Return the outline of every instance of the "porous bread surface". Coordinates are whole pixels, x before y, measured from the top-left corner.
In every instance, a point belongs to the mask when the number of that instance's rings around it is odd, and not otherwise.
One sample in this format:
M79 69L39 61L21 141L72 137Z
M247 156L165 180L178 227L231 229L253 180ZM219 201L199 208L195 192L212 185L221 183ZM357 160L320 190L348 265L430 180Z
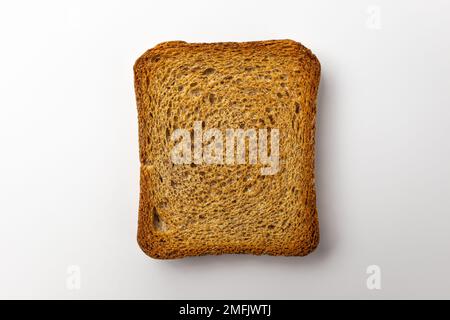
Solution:
M303 256L314 250L319 243L319 233L314 175L314 147L316 103L320 76L320 63L311 51L295 41L287 40L274 40L257 42L194 44L179 41L162 43L144 53L136 62L134 67L139 126L140 170L140 197L138 231L138 243L144 252L154 258L177 258L187 256L210 254L241 253ZM261 164L219 165L204 164L194 165L176 165L171 162L170 151L174 145L170 134L177 128L192 129L195 121L203 121L204 129L217 128L223 131L229 128L278 128L280 133L279 146L280 169L275 175L260 175Z

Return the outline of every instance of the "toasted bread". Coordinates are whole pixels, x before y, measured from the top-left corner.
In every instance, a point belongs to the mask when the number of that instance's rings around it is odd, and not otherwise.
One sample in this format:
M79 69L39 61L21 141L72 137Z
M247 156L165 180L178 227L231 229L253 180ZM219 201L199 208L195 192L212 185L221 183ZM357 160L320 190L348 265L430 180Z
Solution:
M140 169L140 197L138 231L138 242L143 251L151 257L165 259L199 255L240 253L294 256L304 256L315 249L319 241L319 232L314 173L315 116L321 64L312 52L299 43L289 40L274 40L253 42L196 44L177 41L162 43L144 53L135 63L134 68L139 127ZM208 140L188 148L184 158L177 162L171 156L178 142L173 134L178 128L187 140L208 131L224 136L214 146L224 147L227 130L240 130L257 133L256 148L261 148L263 133L267 133L268 153L275 151L274 141L269 140L270 133L278 133L278 167L265 174L261 154L252 149L249 135L244 145L245 159L239 162L228 161L224 154L210 162L206 159ZM231 153L237 157L238 150Z

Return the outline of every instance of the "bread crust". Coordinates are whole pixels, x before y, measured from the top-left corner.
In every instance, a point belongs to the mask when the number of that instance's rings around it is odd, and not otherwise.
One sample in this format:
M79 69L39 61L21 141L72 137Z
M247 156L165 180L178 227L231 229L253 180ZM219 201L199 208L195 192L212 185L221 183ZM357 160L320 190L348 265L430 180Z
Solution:
M300 43L290 40L271 40L254 42L188 43L181 41L164 42L145 52L134 64L135 88L139 125L140 181L140 197L137 240L140 247L148 256L160 259L171 259L189 256L245 253L259 255L306 256L319 245L319 231L314 172L316 107L321 68L318 58ZM175 128L192 126L193 120L205 120L213 127L232 127L241 124L259 127L280 127L282 144L280 156L282 165L280 172L273 177L257 177L257 168L246 165L232 167L220 166L174 166L167 155L171 145L167 134ZM211 76L207 70L215 70Z

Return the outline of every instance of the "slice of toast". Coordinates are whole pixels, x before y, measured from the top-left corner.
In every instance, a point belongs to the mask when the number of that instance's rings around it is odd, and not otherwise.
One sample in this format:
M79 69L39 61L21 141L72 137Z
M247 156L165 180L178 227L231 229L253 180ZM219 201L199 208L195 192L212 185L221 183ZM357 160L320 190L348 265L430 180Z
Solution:
M210 254L240 253L303 256L314 250L319 243L319 232L315 189L314 166L315 119L317 95L320 77L320 63L310 50L291 39L253 42L196 44L179 41L162 43L144 53L134 64L135 84L139 124L139 139L141 170L138 242L143 251L151 257L165 259Z

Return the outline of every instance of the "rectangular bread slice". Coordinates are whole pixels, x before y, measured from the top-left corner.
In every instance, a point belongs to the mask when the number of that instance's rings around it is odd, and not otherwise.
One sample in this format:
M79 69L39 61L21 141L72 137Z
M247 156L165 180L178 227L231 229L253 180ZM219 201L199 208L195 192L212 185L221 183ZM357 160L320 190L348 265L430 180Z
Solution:
M320 63L312 52L294 40L274 40L257 42L196 44L177 41L162 43L144 53L134 64L135 84L139 124L140 172L140 197L138 231L138 242L143 251L151 257L165 259L199 255L240 253L294 256L304 256L315 249L319 241L319 233L314 174L315 117L320 73Z

